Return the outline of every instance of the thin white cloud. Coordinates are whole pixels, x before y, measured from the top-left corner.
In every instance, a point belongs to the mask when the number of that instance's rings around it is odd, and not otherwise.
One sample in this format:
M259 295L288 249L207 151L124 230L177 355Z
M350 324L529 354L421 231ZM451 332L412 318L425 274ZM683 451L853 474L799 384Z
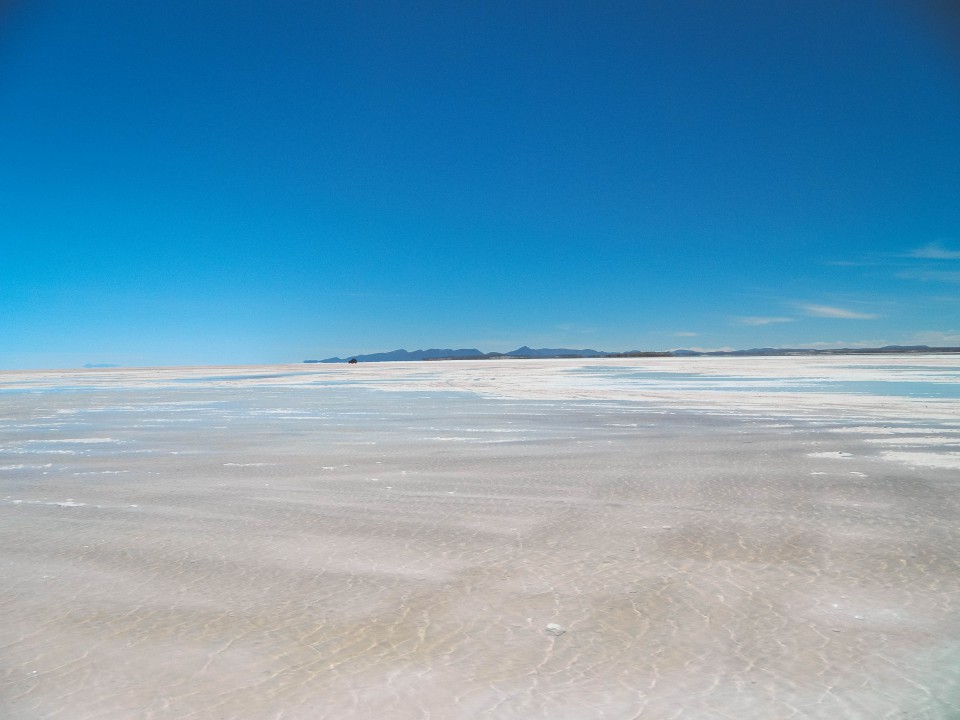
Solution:
M933 282L960 283L960 271L917 270L909 270L897 274L897 277L903 279L917 280L925 282Z
M871 263L860 261L832 260L824 261L822 264L829 266L848 267L860 267L870 265Z
M809 316L840 319L874 319L880 316L875 314L864 313L838 307L812 304L804 304L797 306Z
M693 332L684 332L676 332L672 334L676 337L695 337L699 335L699 333Z
M883 340L849 341L835 340L837 341L821 341L797 344L795 347L803 349L829 349L852 348L871 348L882 347L888 343Z
M907 254L907 257L927 259L952 260L960 259L960 251L947 248L938 243L934 242L913 250Z
M733 319L733 322L743 325L754 326L759 326L782 323L793 322L795 318L784 317L750 316L741 316Z
M944 347L948 346L953 347L960 346L960 331L951 329L947 331L923 331L915 333L912 338L912 342L918 344L923 344L936 347Z

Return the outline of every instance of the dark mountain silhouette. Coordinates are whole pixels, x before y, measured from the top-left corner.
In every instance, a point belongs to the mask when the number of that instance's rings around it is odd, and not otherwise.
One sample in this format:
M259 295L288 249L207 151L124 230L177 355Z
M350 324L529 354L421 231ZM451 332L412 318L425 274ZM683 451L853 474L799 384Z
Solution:
M609 353L598 351L591 349L584 349L580 350L576 349L559 348L551 349L546 348L540 349L533 349L527 346L523 346L515 350L503 354L512 357L545 358L568 357L595 357L608 355Z
M515 350L505 353L492 352L486 353L474 348L466 349L433 349L410 351L400 349L388 352L351 356L356 358L358 362L377 362L456 359L485 359L499 357L524 358L592 357L601 357L609 355L609 353L588 349L535 349L524 346ZM306 363L338 363L347 362L348 358L333 357L322 360L305 360Z
M323 360L305 361L310 362L332 363L345 362L354 357L359 362L377 362L406 361L453 358L470 358L481 359L487 356L477 349L433 349L409 351L402 349L392 351L362 355L350 356L350 358L342 358L336 357Z
M960 353L960 347L930 347L925 345L909 346L890 345L878 348L847 348L825 349L789 348L756 348L744 350L706 351L683 349L660 352L644 351L610 352L587 349L546 348L536 349L525 346L506 353L491 352L484 353L476 349L433 349L410 351L400 349L389 352L352 356L348 358L335 357L322 360L305 360L304 363L344 363L353 358L360 362L372 362L509 358L517 359L544 358L645 357L745 356L828 355L863 354L922 353Z

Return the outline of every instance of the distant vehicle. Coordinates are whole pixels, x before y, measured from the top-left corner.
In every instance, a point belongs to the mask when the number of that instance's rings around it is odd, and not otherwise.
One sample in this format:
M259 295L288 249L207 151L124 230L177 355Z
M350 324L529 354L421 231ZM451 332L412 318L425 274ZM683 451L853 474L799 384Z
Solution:
M356 358L351 358L348 362L348 364L357 364L357 362L358 362Z

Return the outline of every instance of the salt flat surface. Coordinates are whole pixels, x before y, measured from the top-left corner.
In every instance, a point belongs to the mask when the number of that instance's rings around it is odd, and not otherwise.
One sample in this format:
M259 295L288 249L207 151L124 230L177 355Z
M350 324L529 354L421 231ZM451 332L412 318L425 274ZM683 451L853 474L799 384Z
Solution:
M13 719L454 718L554 719L625 718L954 718L960 715L960 537L957 466L960 402L948 389L960 382L957 357L634 359L108 370L0 373L0 717Z

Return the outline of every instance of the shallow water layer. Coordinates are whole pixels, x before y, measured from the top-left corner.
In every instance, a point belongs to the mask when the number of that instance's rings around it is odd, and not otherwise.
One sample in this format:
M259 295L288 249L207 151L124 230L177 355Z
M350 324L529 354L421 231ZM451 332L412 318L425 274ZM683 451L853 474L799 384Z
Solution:
M917 372L923 369L901 368L902 377L867 380L849 379L831 381L816 377L784 378L755 377L748 375L705 375L688 372L652 371L637 371L624 368L597 366L584 368L584 372L605 375L617 381L632 384L637 388L721 391L752 391L766 393L798 392L804 393L859 394L882 397L943 398L960 399L960 370L942 376L945 381L911 380L911 371Z
M243 371L236 385L190 384L129 382L77 392L9 392L0 399L0 599L0 716L14 720L120 718L561 718L953 718L960 712L960 539L957 471L920 461L960 451L960 422L941 419L939 409L863 419L863 408L742 412L727 414L610 397L490 397L407 385L407 392L378 390L354 373L351 387L270 385L280 373ZM432 369L419 381L457 386L456 373L505 373L499 387L508 387L516 366Z

